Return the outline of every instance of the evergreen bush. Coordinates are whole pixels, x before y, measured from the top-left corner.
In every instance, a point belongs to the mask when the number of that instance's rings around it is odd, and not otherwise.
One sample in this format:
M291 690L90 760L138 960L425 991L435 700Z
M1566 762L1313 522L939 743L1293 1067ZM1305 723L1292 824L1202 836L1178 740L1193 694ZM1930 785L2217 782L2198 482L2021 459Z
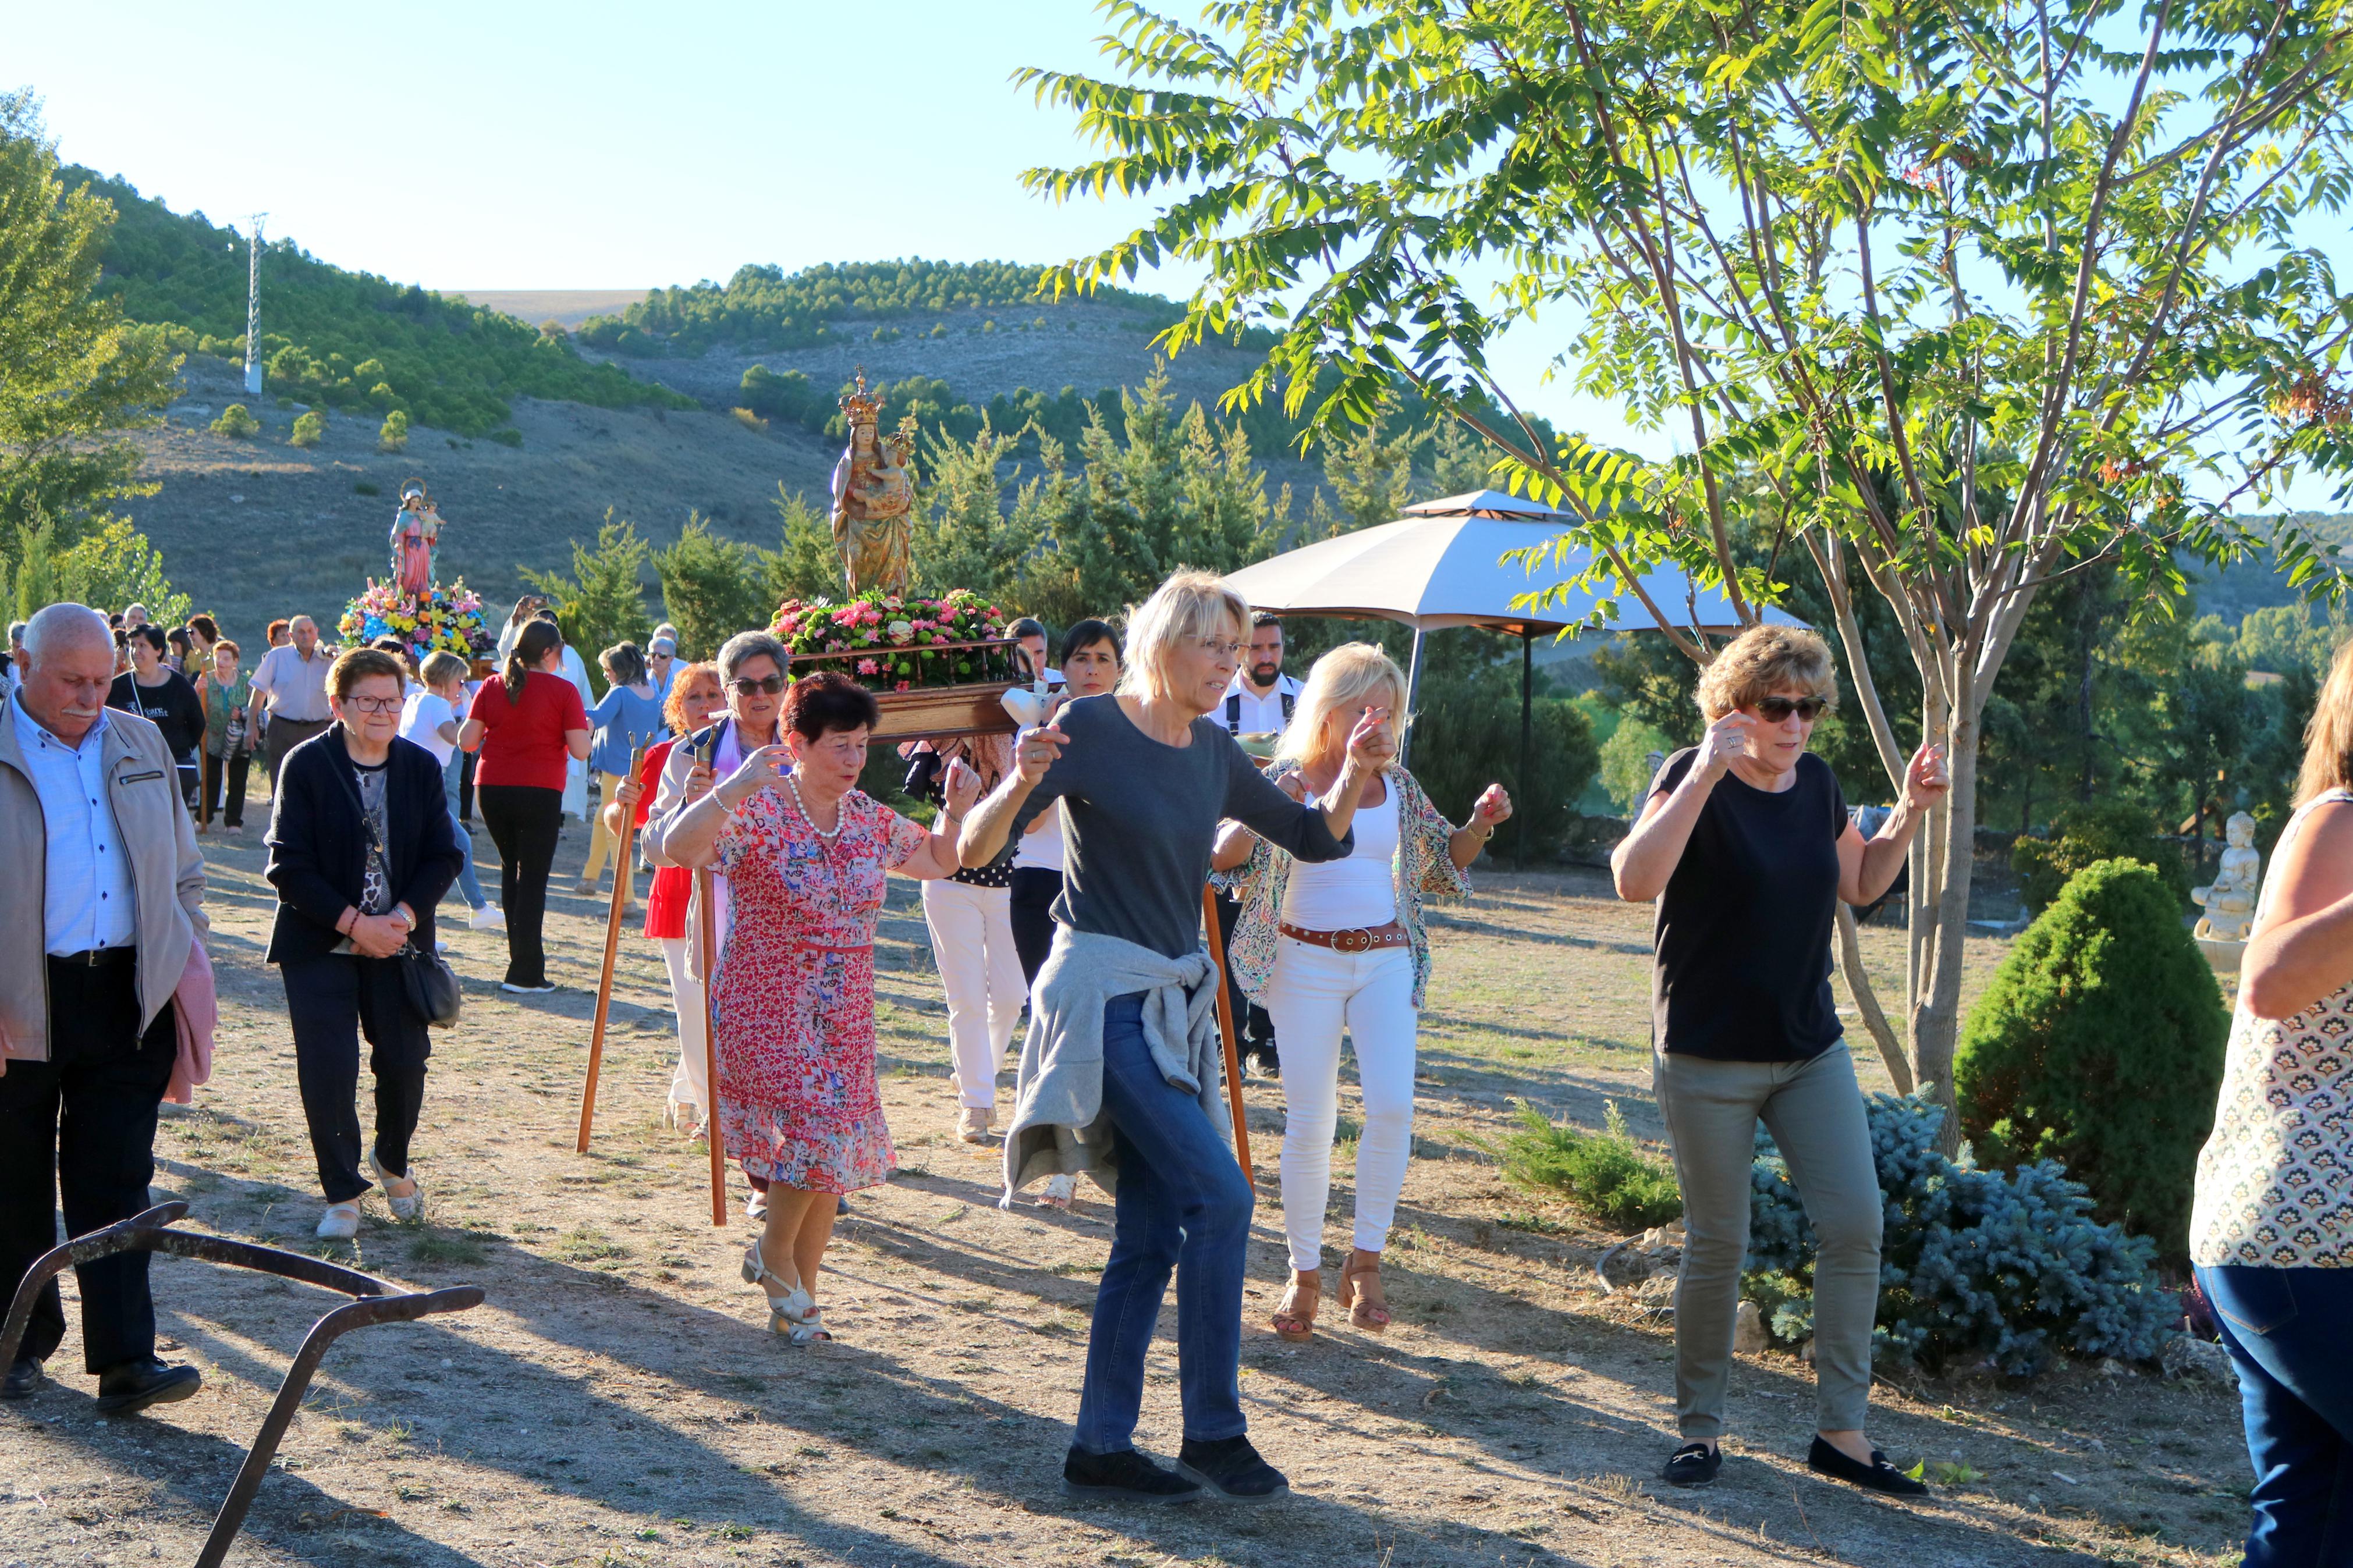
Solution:
M395 409L386 415L379 432L379 449L388 452L405 451L409 437L409 418L406 413L398 409Z
M1885 1215L1875 1353L1887 1360L1933 1370L1989 1361L2008 1375L2032 1375L2060 1353L2143 1361L2155 1355L2179 1305L2151 1273L2152 1244L2094 1217L2091 1195L2048 1160L2004 1173L1947 1158L1936 1147L1943 1109L1921 1098L1881 1094L1866 1108ZM1752 1181L1751 1237L1744 1293L1773 1307L1767 1318L1776 1339L1793 1342L1811 1332L1813 1236L1778 1150L1760 1129Z
M1532 700L1529 780L1521 779L1521 710L1517 671L1492 668L1483 671L1424 677L1411 752L1413 772L1441 812L1457 823L1466 820L1478 795L1490 783L1502 782L1512 795L1515 814L1489 848L1516 858L1556 853L1577 816L1576 804L1599 770L1599 752L1585 712L1566 698L1539 693Z
M325 420L319 412L311 409L297 416L289 442L298 447L308 447L317 445L323 436Z
M698 660L714 658L720 647L737 631L769 626L778 601L768 594L765 553L754 546L720 537L699 513L691 513L678 541L670 548L654 552L651 558L661 587L665 616L680 629L681 656Z
M2011 867L2021 879L2022 899L2031 910L2047 909L2072 876L2096 861L2124 857L2151 865L2176 898L2178 909L2187 906L2189 879L2181 856L2173 847L2159 841L2156 822L2145 809L2121 801L2073 805L2058 814L2045 837L2021 837L2012 846Z
M1607 1104L1605 1131L1597 1134L1549 1120L1541 1110L1521 1100L1515 1104L1520 1126L1484 1146L1498 1158L1506 1177L1530 1188L1564 1194L1599 1217L1622 1229L1653 1226L1670 1222L1682 1213L1682 1201L1673 1172L1634 1142L1614 1102Z
M2153 868L2134 859L2100 860L2078 872L2010 950L1967 1022L1955 1058L1955 1089L1964 1131L1989 1165L2055 1158L2095 1196L2102 1215L2154 1238L2165 1258L2184 1258L2196 1158L2211 1129L2230 1024L2211 970L2181 922L2179 903Z
M259 434L262 427L245 404L230 404L209 426L213 433L232 438L249 438Z

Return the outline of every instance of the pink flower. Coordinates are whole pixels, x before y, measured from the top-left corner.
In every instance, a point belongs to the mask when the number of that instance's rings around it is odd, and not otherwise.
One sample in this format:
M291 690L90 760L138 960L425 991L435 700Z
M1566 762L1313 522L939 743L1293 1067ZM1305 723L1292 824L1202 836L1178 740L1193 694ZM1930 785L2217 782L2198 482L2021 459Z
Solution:
M912 683L908 680L902 679L896 682L893 688L893 691L904 691L910 689Z
M881 673L881 665L873 658L862 658L857 661L856 668L858 674L870 676Z
M944 634L934 633L930 641L936 646L943 646L950 643L952 639Z

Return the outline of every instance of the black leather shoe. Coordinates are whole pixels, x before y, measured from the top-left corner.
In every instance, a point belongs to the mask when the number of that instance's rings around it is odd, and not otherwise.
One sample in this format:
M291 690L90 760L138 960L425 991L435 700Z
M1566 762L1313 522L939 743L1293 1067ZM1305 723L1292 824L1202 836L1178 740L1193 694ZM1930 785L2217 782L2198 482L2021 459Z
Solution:
M1870 1465L1861 1464L1818 1436L1813 1441L1807 1459L1810 1468L1820 1474L1873 1490L1894 1496L1915 1497L1927 1495L1930 1488L1888 1463L1880 1450L1873 1448Z
M4 1381L0 1381L0 1398L15 1400L28 1397L38 1389L44 1378L41 1361L30 1356L18 1358L8 1369Z
M96 1408L100 1415L133 1414L153 1405L178 1401L192 1396L201 1385L201 1375L194 1366L170 1365L152 1356L118 1365L100 1373Z
M1063 1492L1075 1497L1174 1503L1197 1501L1202 1490L1197 1483L1159 1467L1133 1449L1096 1456L1073 1446L1066 1458L1063 1477Z
M1681 1447L1672 1455L1663 1470L1663 1479L1671 1484L1681 1488L1691 1488L1710 1485L1718 1478L1722 1462L1720 1451L1703 1442L1693 1442Z
M1288 1493L1287 1479L1261 1458L1244 1435L1225 1439L1207 1441L1185 1440L1178 1458L1178 1471L1232 1500L1260 1502Z

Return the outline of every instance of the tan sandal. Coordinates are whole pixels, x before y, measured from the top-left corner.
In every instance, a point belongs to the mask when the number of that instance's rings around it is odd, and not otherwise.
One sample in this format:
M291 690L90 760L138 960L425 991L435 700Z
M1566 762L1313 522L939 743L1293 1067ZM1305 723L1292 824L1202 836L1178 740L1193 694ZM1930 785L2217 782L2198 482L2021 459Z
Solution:
M1354 1252L1343 1268L1337 1303L1349 1310L1351 1325L1370 1333L1382 1333L1393 1320L1386 1304L1377 1255L1366 1258Z
M1320 1296L1320 1277L1311 1278L1294 1270L1282 1302L1271 1315L1271 1324L1278 1338L1287 1342L1304 1342L1312 1338L1314 1317Z

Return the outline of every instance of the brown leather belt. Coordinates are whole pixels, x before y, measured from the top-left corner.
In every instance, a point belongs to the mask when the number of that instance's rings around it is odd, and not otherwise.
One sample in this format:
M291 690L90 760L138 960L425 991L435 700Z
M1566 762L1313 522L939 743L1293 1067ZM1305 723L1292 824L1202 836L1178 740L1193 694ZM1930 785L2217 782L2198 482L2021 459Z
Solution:
M1400 922L1393 920L1379 927L1350 929L1332 931L1308 931L1284 922L1278 925L1282 935L1302 942L1350 954L1389 948L1407 947L1409 943L1409 934Z

